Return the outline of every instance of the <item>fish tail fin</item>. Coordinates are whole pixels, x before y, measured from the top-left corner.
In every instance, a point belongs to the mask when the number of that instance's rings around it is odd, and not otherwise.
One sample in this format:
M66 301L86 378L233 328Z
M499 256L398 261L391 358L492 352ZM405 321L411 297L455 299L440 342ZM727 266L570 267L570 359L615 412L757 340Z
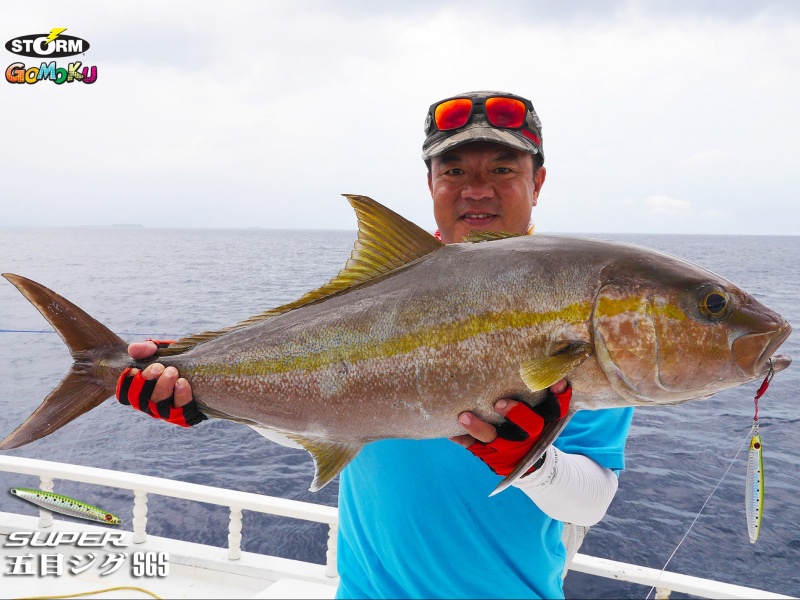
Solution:
M115 380L111 377L102 377L97 373L96 364L99 359L120 355L127 355L127 344L113 332L75 305L46 287L29 279L5 272L4 277L18 289L39 311L53 327L66 344L75 362L69 372L25 422L0 442L0 450L12 449L29 443L48 435L97 406L115 393Z

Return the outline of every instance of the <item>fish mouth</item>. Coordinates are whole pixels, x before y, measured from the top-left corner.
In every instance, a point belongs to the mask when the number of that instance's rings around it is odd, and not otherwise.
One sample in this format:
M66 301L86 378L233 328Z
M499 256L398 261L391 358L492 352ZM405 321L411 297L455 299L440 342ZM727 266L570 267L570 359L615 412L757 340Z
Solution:
M788 322L784 322L777 330L767 332L747 334L740 337L734 341L731 348L736 365L742 373L749 378L764 376L769 372L770 364L775 372L779 372L789 366L792 361L791 357L783 355L773 355L779 346L788 338L792 330Z
M771 364L774 372L776 373L781 371L785 369L792 364L792 358L787 355L776 355L771 357ZM763 371L765 371L758 376L766 376L769 371L769 364L765 364Z

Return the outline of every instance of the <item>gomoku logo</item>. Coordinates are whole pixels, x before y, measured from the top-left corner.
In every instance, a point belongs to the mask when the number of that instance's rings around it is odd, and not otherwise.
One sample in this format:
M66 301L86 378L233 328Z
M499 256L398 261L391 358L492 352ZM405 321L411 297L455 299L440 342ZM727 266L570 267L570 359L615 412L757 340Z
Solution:
M35 34L19 36L8 41L5 46L8 51L21 56L32 57L61 58L85 53L89 48L89 43L81 38L62 34L67 28L52 28L49 34ZM59 67L55 61L41 62L40 66L27 66L21 62L15 62L8 66L5 72L7 82L14 84L34 84L44 80L49 80L59 85L79 81L86 84L93 84L97 78L97 66L82 66L80 61L69 63L67 67Z
M67 28L52 28L49 34L35 34L20 36L9 40L5 46L8 51L21 56L38 58L42 57L53 58L60 58L72 56L84 53L91 47L88 42L80 38L68 35L61 35Z

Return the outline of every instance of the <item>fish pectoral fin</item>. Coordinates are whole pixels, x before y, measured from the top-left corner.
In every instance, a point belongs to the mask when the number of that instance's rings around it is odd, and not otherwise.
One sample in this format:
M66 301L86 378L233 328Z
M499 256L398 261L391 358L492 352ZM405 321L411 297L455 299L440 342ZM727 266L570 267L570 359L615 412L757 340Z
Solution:
M538 461L555 440L568 423L576 411L571 411L562 418L551 422L546 425L539 439L533 447L523 459L518 464L513 471L500 482L490 495L490 497L504 490L525 473Z
M593 353L591 345L584 342L574 342L552 355L523 361L520 366L520 374L527 387L532 391L539 391L549 387L565 377Z
M364 444L336 442L294 434L287 434L288 437L298 443L311 454L315 464L315 477L308 491L314 492L318 491L333 479L363 448Z

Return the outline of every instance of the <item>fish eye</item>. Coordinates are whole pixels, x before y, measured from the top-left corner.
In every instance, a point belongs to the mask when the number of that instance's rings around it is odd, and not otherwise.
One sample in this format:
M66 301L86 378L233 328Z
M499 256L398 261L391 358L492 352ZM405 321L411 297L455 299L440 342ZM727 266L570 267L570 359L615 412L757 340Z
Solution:
M715 315L721 313L727 305L727 299L723 295L716 293L711 293L706 297L705 301L705 305L709 312Z
M711 319L718 319L724 316L728 307L729 301L727 294L726 294L720 290L716 290L708 292L701 301L699 307L702 314Z
M113 515L109 514L106 514L105 517L104 517L107 522L109 522L113 520Z

